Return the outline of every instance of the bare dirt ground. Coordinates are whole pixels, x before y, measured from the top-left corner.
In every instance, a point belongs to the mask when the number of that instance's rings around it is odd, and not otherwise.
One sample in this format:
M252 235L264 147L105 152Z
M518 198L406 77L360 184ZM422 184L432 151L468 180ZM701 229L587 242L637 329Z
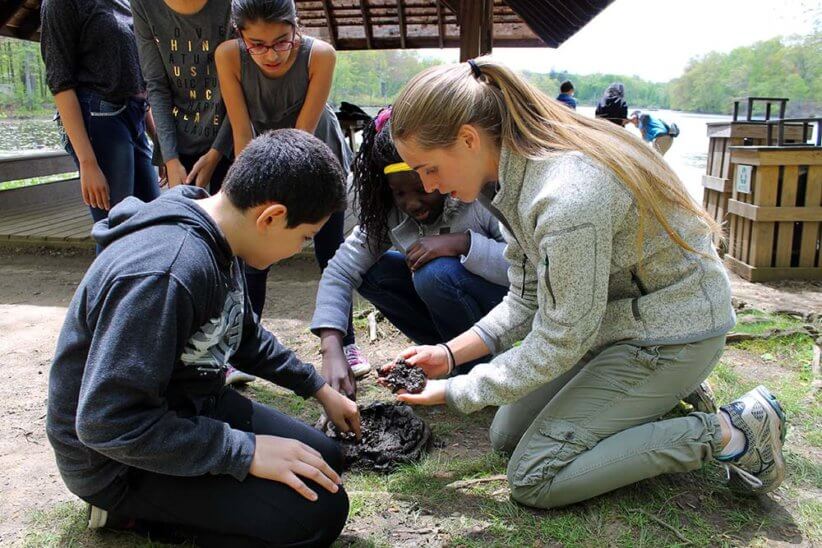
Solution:
M64 487L57 472L44 430L48 373L56 342L66 309L77 285L92 259L90 255L65 252L26 252L0 251L0 441L0 546L19 544L26 534L32 513L75 499ZM313 308L318 276L316 265L309 259L296 259L272 269L264 324L283 340L294 347L303 358L317 363L317 340L307 329ZM392 501L382 512L366 521L354 519L344 533L350 537L368 536L381 528L385 528L388 543L394 545L440 545L442 538L434 517L402 506L404 502ZM753 307L770 311L789 310L805 313L822 312L822 284L802 283L755 285L734 278L735 295ZM484 431L493 415L484 412L468 427L463 423L450 424L444 458L482 455L490 448ZM372 364L391 359L408 341L394 332L389 332L373 345L362 337L359 342L369 354ZM766 358L755 363L757 375L764 379L779 373ZM422 410L422 415L434 422L443 410ZM482 541L482 532L477 530L478 540ZM383 322L380 329L391 329Z

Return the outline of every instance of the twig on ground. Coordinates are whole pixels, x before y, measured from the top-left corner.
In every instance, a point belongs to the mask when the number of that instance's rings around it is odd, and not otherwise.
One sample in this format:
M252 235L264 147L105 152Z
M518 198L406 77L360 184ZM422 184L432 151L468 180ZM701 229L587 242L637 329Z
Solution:
M377 327L376 312L371 312L367 317L368 322L370 342L372 343L377 340Z
M488 482L498 481L502 481L507 480L507 476L505 473L496 475L485 477L466 480L461 480L450 483L446 485L447 488L458 489L476 484Z
M792 329L782 329L778 328L766 331L760 334L752 334L731 332L726 337L726 343L734 343L751 340L757 340L768 339L776 337L785 337L797 334L805 334L813 337L815 336L809 328L803 327L804 328Z
M647 517L653 521L666 528L672 532L680 540L686 545L690 545L694 544L677 529L663 520L652 514L642 509L635 508L633 509L628 509L629 512L639 513Z

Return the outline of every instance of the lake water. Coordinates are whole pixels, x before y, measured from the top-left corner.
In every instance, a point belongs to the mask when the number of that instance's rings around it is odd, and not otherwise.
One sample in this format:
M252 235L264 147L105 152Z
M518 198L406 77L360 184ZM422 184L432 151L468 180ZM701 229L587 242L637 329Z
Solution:
M682 133L675 139L673 145L665 157L695 198L701 201L702 192L701 177L705 170L708 147L708 139L706 135L706 123L730 120L730 116L695 114L676 111L660 110L650 112L667 122L677 123ZM57 150L61 149L55 123L49 118L21 119L0 119L0 157L35 150ZM594 108L582 106L578 109L583 114L593 116ZM629 126L628 130L638 133L634 126Z

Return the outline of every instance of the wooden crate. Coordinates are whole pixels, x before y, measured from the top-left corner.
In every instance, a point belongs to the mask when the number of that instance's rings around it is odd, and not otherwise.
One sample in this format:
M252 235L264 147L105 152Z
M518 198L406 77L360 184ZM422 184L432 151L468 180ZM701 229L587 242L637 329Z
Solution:
M728 205L729 246L725 259L726 266L744 278L753 282L791 279L822 280L822 264L820 254L822 235L822 147L730 147L730 160L736 175ZM749 189L740 183L750 174Z
M713 219L722 224L727 222L728 201L731 197L734 174L734 166L730 160L730 146L757 146L766 144L768 128L765 121L731 121L707 124L707 134L709 138L709 150L705 174L702 179L703 190L703 207ZM801 124L785 124L785 140L789 143L805 142L805 130ZM724 232L727 238L729 228L726 224Z

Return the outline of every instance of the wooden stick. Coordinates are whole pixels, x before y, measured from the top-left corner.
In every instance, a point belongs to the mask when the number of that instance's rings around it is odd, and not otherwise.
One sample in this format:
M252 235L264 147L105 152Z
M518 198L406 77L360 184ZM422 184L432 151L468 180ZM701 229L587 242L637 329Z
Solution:
M371 312L367 317L369 329L370 342L374 343L377 339L377 329L376 312Z
M476 484L495 481L503 481L507 480L507 476L505 473L496 475L485 477L466 480L462 480L453 482L446 485L447 488L458 489Z
M693 543L686 537L676 528L657 517L642 509L629 509L628 511L642 514L650 519L655 522L671 531L680 540L687 545L692 545Z

